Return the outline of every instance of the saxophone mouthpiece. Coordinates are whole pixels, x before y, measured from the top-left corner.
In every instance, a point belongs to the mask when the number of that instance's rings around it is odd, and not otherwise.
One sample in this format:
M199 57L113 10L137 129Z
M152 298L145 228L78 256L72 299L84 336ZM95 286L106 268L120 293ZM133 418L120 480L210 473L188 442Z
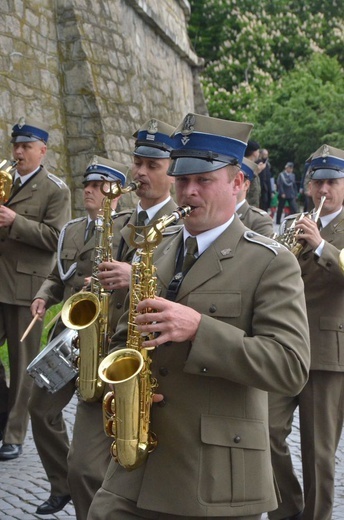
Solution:
M136 191L141 186L141 182L139 181L133 181L131 182L130 182L126 189L126 190L131 191Z
M180 206L182 207L178 207L175 211L177 217L178 215L178 219L180 219L184 218L190 214L192 210L191 206Z

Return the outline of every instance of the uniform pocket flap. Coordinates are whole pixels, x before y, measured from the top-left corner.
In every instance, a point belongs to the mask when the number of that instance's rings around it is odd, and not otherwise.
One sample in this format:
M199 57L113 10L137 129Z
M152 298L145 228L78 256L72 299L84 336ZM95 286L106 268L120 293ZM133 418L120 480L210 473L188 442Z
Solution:
M337 317L330 316L326 317L321 317L320 320L320 330L328 330L333 331L344 332L344 322L343 317Z
M22 213L23 213L24 216L29 216L38 219L38 218L40 214L40 206L30 204L25 207Z
M201 313L213 317L238 317L241 313L241 293L237 291L227 291L212 293L210 290L204 293L201 291L197 291L191 294L188 299L188 305Z
M17 263L17 272L20 273L27 275L33 275L41 277L47 277L49 273L50 275L50 271L49 267L44 268L40 263L30 264L27 263L27 259L23 262L19 260Z
M63 260L74 260L77 254L77 251L74 249L68 249L64 248L61 252L60 254L60 258Z
M234 448L262 450L267 450L267 437L263 421L250 420L230 417L209 415L202 415L201 420L201 439L203 443Z

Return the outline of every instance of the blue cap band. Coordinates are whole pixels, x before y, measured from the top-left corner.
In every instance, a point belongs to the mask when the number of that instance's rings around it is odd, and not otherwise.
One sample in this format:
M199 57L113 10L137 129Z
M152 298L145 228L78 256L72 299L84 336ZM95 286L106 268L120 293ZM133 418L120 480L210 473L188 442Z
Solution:
M119 170L115 170L106 166L107 165L98 164L96 165L92 165L87 168L84 177L83 183L94 181L98 181L96 180L102 181L115 182L119 180L122 186L124 186L126 180L126 176L121 172Z
M171 154L172 158L185 157L196 157L208 160L217 160L229 164L239 164L241 165L246 147L246 143L233 138L194 131L189 135L185 135L181 133L175 134L174 139L175 150Z
M161 150L170 152L174 147L174 139L170 137L166 134L159 132L154 133L150 133L146 130L140 130L137 135L135 145L136 147L145 146L161 149Z
M251 181L254 179L255 175L254 176L254 171L246 164L243 162L241 166L241 169L245 176Z
M334 156L326 155L328 156L320 156L315 158L311 160L311 164L310 165L311 169L326 168L340 169L344 169L344 160Z
M40 140L47 144L49 133L42 129L28 125L24 125L20 128L18 124L13 127L11 137L14 138L11 142L16 142L15 139L17 137L22 136L36 140Z

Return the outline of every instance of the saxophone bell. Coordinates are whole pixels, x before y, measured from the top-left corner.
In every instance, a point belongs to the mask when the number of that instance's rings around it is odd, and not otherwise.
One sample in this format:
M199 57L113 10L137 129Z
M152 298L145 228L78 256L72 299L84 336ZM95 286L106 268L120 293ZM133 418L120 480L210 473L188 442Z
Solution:
M125 348L111 353L100 363L98 373L100 378L106 383L113 387L113 391L106 393L103 402L103 410L104 428L107 435L115 439L111 447L111 453L115 460L128 470L132 470L140 466L146 459L149 453L153 451L157 445L157 438L149 429L149 424L141 419L150 413L146 408L150 407L154 389L158 383L150 381L149 389L145 383L146 371L151 359L135 349ZM148 391L149 395L141 395Z
M61 313L61 319L66 327L75 330L81 330L93 324L99 316L100 308L100 303L98 297L91 292L85 291L70 296L63 305Z

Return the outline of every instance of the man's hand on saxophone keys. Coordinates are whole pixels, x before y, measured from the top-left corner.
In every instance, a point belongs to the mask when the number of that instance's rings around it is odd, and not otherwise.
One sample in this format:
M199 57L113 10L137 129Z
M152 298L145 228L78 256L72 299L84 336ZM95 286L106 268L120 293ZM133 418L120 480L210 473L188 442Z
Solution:
M99 269L98 278L102 286L106 290L113 290L117 289L128 288L129 286L131 271L131 265L125 262L121 262L113 260L111 261L106 261L99 264L98 269Z
M138 315L136 317L135 321L138 331L144 334L150 333L155 335L154 339L144 341L142 347L156 347L167 342L174 342L193 341L196 335L201 319L201 314L189 307L158 297L152 299L145 299L138 303L137 308Z

